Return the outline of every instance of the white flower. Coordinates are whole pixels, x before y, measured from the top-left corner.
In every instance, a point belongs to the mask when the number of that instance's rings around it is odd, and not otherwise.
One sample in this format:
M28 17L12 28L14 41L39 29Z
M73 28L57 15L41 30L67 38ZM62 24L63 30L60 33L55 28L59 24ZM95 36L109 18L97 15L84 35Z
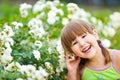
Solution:
M41 73L38 69L35 74L36 78L36 79L41 80L45 79L44 78L44 77L40 75Z
M44 77L48 77L49 74L46 72L46 70L41 67L39 67L40 75Z
M10 46L10 43L6 42L4 43L5 47L7 47L6 51L11 53L12 50ZM5 51L4 53L6 53Z
M9 26L5 24L4 27L4 31L6 35L6 37L11 37L15 34L14 33L12 29L11 26Z
M35 75L32 73L35 73L36 69L37 68L33 65L27 65L26 68L26 72L29 76L30 74Z
M40 19L35 18L31 19L28 23L28 28L29 26L31 30L32 29L37 28L42 26L42 21Z
M55 7L54 8L53 6L52 11L54 11L54 13L59 14L62 16L64 14L62 10Z
M37 13L38 12L43 11L43 10L45 7L45 1L39 0L41 1L37 1L35 5L33 7L33 13Z
M115 34L116 33L114 28L105 26L105 27L102 31L105 36L108 36L113 37Z
M21 68L21 64L19 62L15 62L15 66L19 69Z
M57 50L60 54L64 54L64 52L63 48L61 44L61 41L59 39L57 42Z
M116 28L120 27L120 13L118 12L114 12L111 16L110 14L110 19L114 28Z
M98 20L96 25L94 26L98 26L96 28L98 32L102 31L103 29L104 24L103 23L101 20ZM94 24L94 23L93 22L93 24Z
M23 23L14 21L14 22L11 23L15 26L15 29L20 29L18 28L23 27Z
M29 26L30 28L29 34L33 34L33 37L36 38L38 38L36 37L40 38L44 35L46 34L46 33L43 27L42 22L42 21L37 18L34 18L30 20L28 24L28 28Z
M61 41L59 39L57 42L57 51L58 51L60 55L57 57L59 57L59 61L58 59L60 66L55 70L58 72L63 71L63 67L64 69L66 67L64 55L64 51L62 45L61 46Z
M56 14L56 12L55 12L51 10L51 11L48 12L48 17L47 22L52 25L53 24L55 23L57 19Z
M72 12L71 11L73 12L79 8L77 5L78 4L72 3L68 3L67 6L68 12Z
M42 47L42 42L37 40L38 41L35 41L34 45L40 48Z
M60 54L59 57L59 61L58 59L60 67L59 65L58 68L59 69L55 69L59 72L63 71L64 68L66 68L65 57L64 59L64 54Z
M7 46L5 47L9 46L7 45L6 44L10 44L9 45L13 46L14 45L14 41L13 38L6 38L5 40L5 45Z
M23 75L26 71L26 65L21 65L21 67L19 67L19 70Z
M50 47L46 50L48 50L49 54L52 54L52 48Z
M57 43L56 45L57 41L58 40L52 40L50 43L50 48L52 48L56 47Z
M25 79L19 78L15 79L18 80L23 80Z
M85 21L89 21L87 20L91 15L90 14L86 12L82 9L78 8L80 9L78 9L72 13L70 13L68 14L68 18L72 20L76 19L80 19Z
M52 69L51 63L49 62L45 62L45 65L48 69Z
M9 70L10 71L19 69L21 66L18 62L10 62L12 63L8 64L9 65L5 67L5 70Z
M3 54L1 57L1 63L3 64L7 64L13 60L13 57L9 54Z
M95 17L91 17L91 19L92 23L97 24L97 19Z
M1 44L7 44L5 43L9 44L8 43L13 46L14 42L12 38L10 38L14 35L13 31L7 30L5 28L5 32L4 30L0 32L0 36Z
M47 6L50 8L55 5L53 3L52 1L47 1L46 3L46 7Z
M40 52L37 50L33 50L33 52L31 53L33 53L35 58L38 60L41 58Z
M69 19L67 18L63 18L62 23L64 26L69 22Z
M24 3L20 5L20 10L19 8L21 16L21 17L26 18L28 15L28 10L32 8L32 5L25 3Z
M9 44L10 43L6 44L6 48L7 47L3 54L7 54L10 55L12 51L12 49Z
M40 74L43 73L39 70L36 70L35 75L34 73L35 79L40 80L46 80L47 77Z
M21 13L21 17L26 18L28 15L28 11L24 10L22 10Z
M45 12L42 12L36 16L36 19L41 19L45 17L43 16L46 16Z
M102 40L102 45L103 43L104 47L108 48L112 45L111 44L110 40L106 39Z
M49 17L47 20L48 23L52 25L53 24L54 24L56 20L55 19L54 17Z
M20 10L28 9L32 8L32 5L25 3L21 4L20 5Z
M11 71L15 69L15 65L13 61L12 63L8 64L9 65L5 67L5 70L7 70Z
M33 34L33 37L36 38L40 38L44 35L46 34L44 29L41 25L41 27L33 29L32 28L29 32L29 34Z
M3 53L4 53L5 49L6 48L2 47L0 49L0 58Z
M27 73L28 76L34 75L35 71L36 71L36 67L33 65L22 65L19 70L22 74L25 73Z
M40 30L40 33L42 36L46 34L46 33L43 27L41 26L39 30Z

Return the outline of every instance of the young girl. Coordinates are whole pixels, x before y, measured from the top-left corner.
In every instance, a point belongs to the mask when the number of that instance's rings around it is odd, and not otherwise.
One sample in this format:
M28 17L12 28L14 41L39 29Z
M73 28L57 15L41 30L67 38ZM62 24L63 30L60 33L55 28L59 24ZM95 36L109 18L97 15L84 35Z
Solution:
M104 48L99 38L96 30L91 25L84 21L80 20L76 20L69 22L63 29L61 34L61 38L62 46L63 46L65 55L66 63L68 71L67 80L120 80L120 51L118 50L113 50Z

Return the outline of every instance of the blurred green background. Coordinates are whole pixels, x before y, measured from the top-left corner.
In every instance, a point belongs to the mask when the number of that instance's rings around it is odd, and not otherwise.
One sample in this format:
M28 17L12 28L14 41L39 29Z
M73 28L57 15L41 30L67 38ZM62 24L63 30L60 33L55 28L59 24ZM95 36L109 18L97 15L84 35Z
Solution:
M68 3L72 2L77 4L82 8L89 12L94 16L103 20L107 17L108 17L109 14L112 14L112 12L119 11L120 11L120 7L119 3L120 5L120 0L59 0L64 3ZM14 19L17 18L19 11L19 9L18 9L21 3L24 3L33 4L37 1L39 0L0 0L0 19L1 23L5 21L5 20L10 21L8 20L13 20L14 17Z

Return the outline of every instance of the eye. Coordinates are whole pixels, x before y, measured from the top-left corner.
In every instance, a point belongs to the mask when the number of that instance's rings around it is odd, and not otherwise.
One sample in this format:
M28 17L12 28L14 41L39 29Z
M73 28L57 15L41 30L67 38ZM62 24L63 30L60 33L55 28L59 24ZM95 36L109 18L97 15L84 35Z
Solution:
M84 34L80 37L84 38L88 35L86 34Z
M72 47L73 46L77 44L77 41L73 41L72 43Z

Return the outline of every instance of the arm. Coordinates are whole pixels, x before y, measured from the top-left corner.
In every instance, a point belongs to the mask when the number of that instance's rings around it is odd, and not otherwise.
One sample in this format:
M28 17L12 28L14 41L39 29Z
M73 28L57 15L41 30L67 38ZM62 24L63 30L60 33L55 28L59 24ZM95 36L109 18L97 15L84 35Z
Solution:
M77 70L69 71L68 70L67 80L80 80L80 78L79 69L75 69Z
M73 56L69 54L69 55L66 56L66 62L68 71L67 80L80 80L79 66L80 60L81 60L80 57L78 57L74 58Z
M119 63L120 59L120 50L116 50L114 56L114 64L117 70L120 72L120 61Z

